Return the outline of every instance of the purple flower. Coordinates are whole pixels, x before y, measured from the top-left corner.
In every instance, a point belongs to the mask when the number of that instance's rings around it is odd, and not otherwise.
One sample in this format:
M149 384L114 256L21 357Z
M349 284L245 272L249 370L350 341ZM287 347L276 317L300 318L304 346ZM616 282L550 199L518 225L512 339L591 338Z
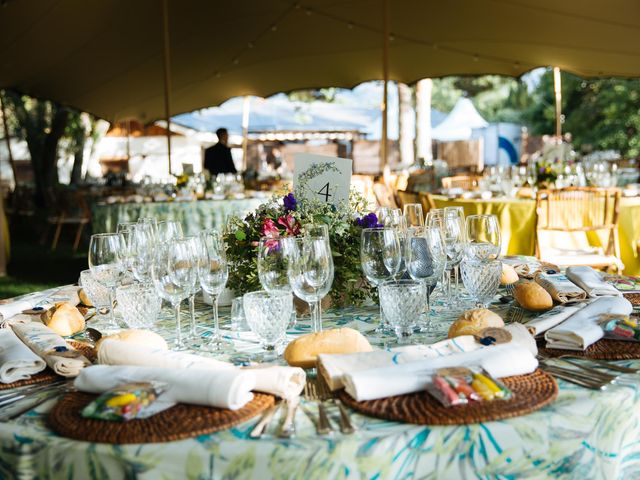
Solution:
M295 198L293 193L290 193L283 197L283 201L284 207L286 212L295 211L296 209L297 204L297 200Z
M356 219L356 224L363 228L380 228L384 226L379 223L377 217L375 213L372 212L362 217Z

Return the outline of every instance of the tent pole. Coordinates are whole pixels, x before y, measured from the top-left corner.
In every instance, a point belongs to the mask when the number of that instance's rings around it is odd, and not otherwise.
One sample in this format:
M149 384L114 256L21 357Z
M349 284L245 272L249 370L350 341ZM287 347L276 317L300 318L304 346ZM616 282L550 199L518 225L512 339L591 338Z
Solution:
M383 76L384 84L383 89L382 112L381 156L381 164L383 170L386 167L388 158L388 91L389 69L389 0L383 0Z
M417 158L423 158L425 165L431 165L433 158L432 149L431 126L432 87L433 83L429 77L418 81L416 85L416 128Z
M562 135L562 130L561 119L562 115L561 108L562 99L561 84L561 75L559 67L553 67L554 86L555 104L555 115L556 119L555 132L556 137L560 138Z
M243 136L242 148L243 154L243 159L242 163L243 167L243 171L247 169L247 162L248 140L248 133L250 110L250 97L245 95L243 102L242 128Z
M167 125L166 138L167 136L168 167L170 176L172 171L171 152L170 108L170 95L171 89L170 66L170 52L169 29L169 21L168 0L163 0L163 37L164 43L163 56L164 78L164 91L165 117Z
M4 91L0 96L0 107L3 120L3 126L5 139L8 153L8 157L12 172L14 176L14 183L17 187L16 169L11 146L8 126L6 118L6 111L4 101Z

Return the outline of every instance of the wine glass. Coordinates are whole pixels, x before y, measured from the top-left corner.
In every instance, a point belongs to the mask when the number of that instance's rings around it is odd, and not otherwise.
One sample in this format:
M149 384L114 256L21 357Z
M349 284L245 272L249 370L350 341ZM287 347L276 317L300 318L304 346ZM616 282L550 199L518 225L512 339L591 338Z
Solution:
M401 263L395 278L398 279L402 278L406 271L406 248L405 250L407 235L407 221L401 209L398 208L390 210L384 221L384 227L393 228L397 231L401 249Z
M191 261L195 266L199 274L200 268L206 265L207 259L207 255L201 237L196 235L197 236L192 236L184 237L184 240L188 242L191 249ZM189 301L190 335L191 340L193 345L196 346L201 344L200 338L196 329L195 304L195 296L201 289L201 285L198 278L196 282L194 282L193 287L190 291L188 299Z
M229 350L231 346L230 342L222 337L219 324L218 307L218 299L225 287L228 277L228 265L226 256L225 245L221 236L216 230L204 230L200 235L202 244L206 253L206 261L201 264L199 268L199 277L201 286L204 292L210 295L212 299L212 305L214 325L214 333L207 347L208 348L220 352Z
M431 293L444 272L446 261L446 256L444 242L441 231L438 227L425 227L423 228L413 228L408 230L406 261L408 274L412 279L422 281L426 286L427 314L425 325L420 327L422 332L430 332L431 321L430 314L431 307L430 298Z
M117 226L117 228L116 232L119 233L120 233L125 230L130 230L132 226L136 225L136 222L119 222Z
M95 234L91 236L89 248L88 261L90 270L94 278L101 284L109 289L109 327L117 328L114 315L113 308L117 283L120 275L124 267L122 258L124 247L123 235L110 233L108 234Z
M467 242L465 248L465 256L468 258L481 261L499 258L501 247L501 233L497 217L494 215L473 215L466 217L465 221Z
M286 248L288 259L288 271L291 288L296 296L309 304L313 332L318 332L322 330L321 299L329 293L334 277L334 270L331 251L328 240L321 237L307 237L299 238L289 237L285 239L287 243Z
M383 206L379 206L375 212L377 218L379 223L383 224L386 218L390 213L392 209L389 207Z
M155 241L157 238L157 221L155 217L140 217L137 223L140 224L147 225L150 230L152 237Z
M360 252L362 269L368 281L377 289L385 281L393 278L400 268L401 256L401 250L400 241L396 230L392 228L369 228L362 230L361 237L361 245ZM380 312L381 323L377 330L379 332L384 331L384 320L382 308L381 307Z
M459 265L462 259L465 242L464 214L461 207L447 207L440 211L433 211L429 219L430 226L437 226L442 232L445 243L445 249L447 256L446 272L445 277L447 296L447 306L454 306L457 301L454 303L451 285L451 271L454 271L455 286L454 288L457 295L459 278Z
M155 251L155 242L150 224L140 223L132 227L132 232L130 236L129 245L131 264L131 268L135 279L142 283L149 284L151 281L151 268Z
M187 298L197 278L197 270L192 262L190 242L183 240L175 241L157 244L156 251L151 266L151 277L158 295L169 302L175 310L176 324L176 332L175 349L182 350L188 348L182 340L180 306L183 299Z
M291 287L289 283L287 248L289 242L287 238L273 238L265 237L260 239L258 250L258 257L257 264L259 280L263 289L268 292L272 292L281 290L286 291L291 291Z
M173 220L165 220L157 223L157 234L156 239L160 242L168 242L175 239L179 239L183 237L183 232L182 227L179 221Z
M425 218L424 213L423 215L422 205L417 203L412 203L404 205L404 214L406 221L408 227L423 227Z

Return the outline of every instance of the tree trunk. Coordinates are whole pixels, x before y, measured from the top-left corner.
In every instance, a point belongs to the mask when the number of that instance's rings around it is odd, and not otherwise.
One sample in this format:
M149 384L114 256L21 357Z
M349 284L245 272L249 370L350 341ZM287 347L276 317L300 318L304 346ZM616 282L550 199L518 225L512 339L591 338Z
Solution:
M412 89L407 85L399 82L397 83L398 89L399 113L398 117L399 125L399 137L398 139L400 155L400 161L401 165L408 166L414 164L414 150L412 126L411 118L413 114L412 101Z
M432 148L431 125L431 103L432 83L432 79L424 79L417 82L416 89L416 131L417 153L418 158L422 158L427 165L433 160Z
M57 166L58 158L58 149L59 141L65 131L69 114L69 109L62 107L55 107L55 109L50 130L45 138L43 147L42 162L44 171L45 187L52 187L58 184L58 170Z

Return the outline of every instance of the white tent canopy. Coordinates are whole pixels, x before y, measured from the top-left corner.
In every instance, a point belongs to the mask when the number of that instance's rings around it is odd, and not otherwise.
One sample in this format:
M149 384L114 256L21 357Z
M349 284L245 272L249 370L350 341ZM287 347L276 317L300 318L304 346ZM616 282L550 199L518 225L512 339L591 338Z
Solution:
M489 124L478 112L470 99L464 97L459 99L452 110L444 120L432 130L432 139L440 141L468 140L474 136L474 130L486 128Z

